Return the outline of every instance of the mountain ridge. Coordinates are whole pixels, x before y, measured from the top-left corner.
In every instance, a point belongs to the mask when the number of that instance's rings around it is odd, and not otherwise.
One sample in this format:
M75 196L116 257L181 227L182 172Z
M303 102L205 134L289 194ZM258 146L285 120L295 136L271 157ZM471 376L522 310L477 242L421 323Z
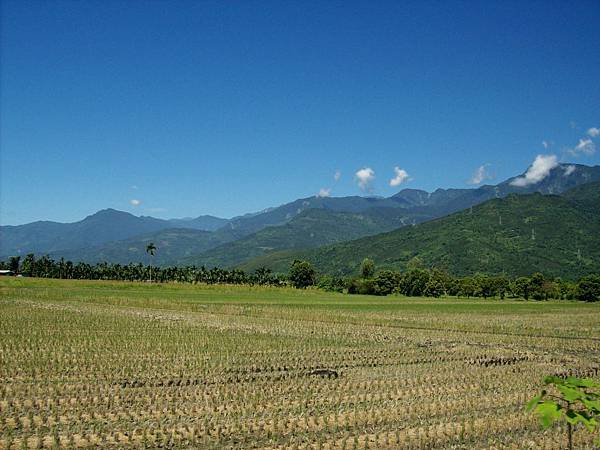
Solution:
M129 213L108 208L88 216L80 221L66 224L49 221L39 221L24 225L0 227L0 257L38 253L49 253L56 256L68 255L75 260L81 259L77 253L91 255L91 247L100 254L114 254L113 250L100 248L105 244L114 249L116 242L127 240L133 246L132 238L145 240L154 233L170 229L194 229L207 228L215 236L197 235L197 242L190 242L190 233L183 233L181 241L200 251L206 261L217 260L207 252L217 247L252 236L265 228L285 225L308 210L321 209L336 213L359 214L369 210L373 211L391 209L400 211L396 222L398 226L421 223L471 207L493 198L500 198L516 192L525 194L538 191L547 194L558 192L592 181L600 181L600 166L589 166L573 164L564 164L556 167L540 182L524 187L512 186L513 180L524 175L512 177L496 185L484 185L477 188L440 188L431 192L410 188L403 189L390 197L364 197L358 196L336 197L306 197L275 207L229 219L201 216L190 219L159 219L149 216L135 216ZM173 255L173 259L164 263L175 263L192 256ZM184 249L180 244L175 244L175 236L170 231L171 241L174 247ZM229 260L239 264L243 262L233 258L221 256L219 260ZM284 242L275 246L279 250L286 246ZM371 229L364 232L370 234L376 231ZM263 238L258 236L257 241Z
M417 259L427 266L441 269L458 276L479 272L492 273L504 273L511 276L528 275L537 270L551 276L574 278L590 273L600 272L600 213L597 207L600 202L600 183L594 182L576 188L575 192L568 191L563 195L533 193L524 195L512 194L503 198L494 198L468 209L414 226L400 228L389 232L310 250L277 252L245 262L238 267L248 270L263 266L278 271L284 271L294 259L308 259L323 273L342 275L356 274L363 258L372 258L380 269L405 270L411 261Z

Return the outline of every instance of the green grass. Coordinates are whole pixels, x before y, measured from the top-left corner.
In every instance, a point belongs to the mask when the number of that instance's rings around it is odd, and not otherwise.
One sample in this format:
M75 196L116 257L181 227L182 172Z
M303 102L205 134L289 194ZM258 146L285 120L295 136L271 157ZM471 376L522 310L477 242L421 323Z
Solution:
M0 448L47 443L56 447L151 448L161 445L168 448L305 448L312 444L333 448L365 448L365 441L372 441L370 448L468 448L505 447L531 441L538 448L555 448L562 437L558 428L542 434L533 416L524 414L523 405L546 374L571 370L584 375L600 367L600 305L583 303L351 296L318 291L257 287L52 280L0 278ZM332 380L310 374L320 367L337 371L340 377ZM575 440L583 447L592 442L579 430Z

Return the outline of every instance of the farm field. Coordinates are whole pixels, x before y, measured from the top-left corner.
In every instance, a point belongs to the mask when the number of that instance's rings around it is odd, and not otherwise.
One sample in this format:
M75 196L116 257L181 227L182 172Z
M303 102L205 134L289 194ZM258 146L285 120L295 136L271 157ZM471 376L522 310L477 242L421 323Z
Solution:
M508 448L557 449L565 447L564 430L557 426L543 432L536 417L524 411L524 404L540 389L543 376L558 373L600 377L600 305L582 303L354 296L279 288L175 285L6 278L0 281L0 449L47 448L132 448L425 449L432 448L477 449ZM579 428L574 435L575 448L593 448L594 437Z

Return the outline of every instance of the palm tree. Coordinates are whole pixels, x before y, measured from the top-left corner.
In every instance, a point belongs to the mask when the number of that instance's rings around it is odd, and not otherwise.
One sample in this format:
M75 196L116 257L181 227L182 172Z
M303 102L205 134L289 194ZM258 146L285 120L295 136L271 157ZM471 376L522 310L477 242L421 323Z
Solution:
M157 249L153 242L150 242L146 247L146 253L150 254L153 257L155 254L155 252ZM150 263L150 282L152 282L152 266Z

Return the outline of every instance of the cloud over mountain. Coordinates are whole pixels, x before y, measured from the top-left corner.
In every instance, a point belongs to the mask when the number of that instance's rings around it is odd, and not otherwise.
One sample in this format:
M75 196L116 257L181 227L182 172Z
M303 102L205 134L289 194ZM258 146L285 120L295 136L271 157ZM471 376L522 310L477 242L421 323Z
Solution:
M372 183L375 178L375 174L374 170L368 167L366 167L359 170L355 173L355 177L357 182L360 189L364 191L370 191Z
M574 156L584 155L589 156L593 155L595 153L596 149L594 142L589 138L582 138L574 148L568 150L569 153Z
M488 173L487 168L490 164L483 164L477 168L470 179L469 178L468 184L474 185L478 185L482 183L484 181L492 178L492 176Z
M394 166L395 177L391 179L390 178L389 185L393 187L398 186L403 183L409 179L409 175L406 171L406 170L400 168L396 166L395 168Z
M331 196L331 188L321 188L317 194L316 196L320 198L329 197Z
M549 175L552 169L558 166L558 161L556 155L544 155L540 154L535 159L532 164L528 169L524 176L515 178L510 184L517 187L525 187L540 182Z

